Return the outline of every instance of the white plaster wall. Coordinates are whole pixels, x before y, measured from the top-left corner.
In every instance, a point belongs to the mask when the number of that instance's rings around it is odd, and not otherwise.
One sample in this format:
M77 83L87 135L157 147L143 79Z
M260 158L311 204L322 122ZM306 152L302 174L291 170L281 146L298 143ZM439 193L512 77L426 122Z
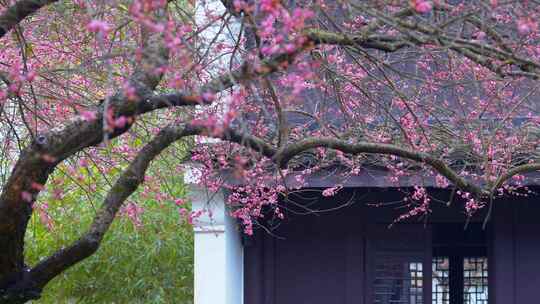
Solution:
M222 232L195 232L195 242L194 273L195 277L194 288L194 304L226 303L227 293L227 289L225 284L227 275L225 259L225 250L226 245L225 234Z
M243 302L243 288L244 284L243 275L243 249L241 239L241 232L236 221L229 216L226 216L225 220L226 236L226 265L225 270L228 275L226 283L226 294L227 304L237 303L242 304Z
M218 193L210 193L205 189L192 184L190 188L190 196L194 211L201 210L205 211L204 215L195 220L194 237L195 244L194 249L194 297L195 304L243 304L243 250L241 242L241 233L235 220L229 216L224 204L225 198L222 191ZM213 216L208 216L210 210Z

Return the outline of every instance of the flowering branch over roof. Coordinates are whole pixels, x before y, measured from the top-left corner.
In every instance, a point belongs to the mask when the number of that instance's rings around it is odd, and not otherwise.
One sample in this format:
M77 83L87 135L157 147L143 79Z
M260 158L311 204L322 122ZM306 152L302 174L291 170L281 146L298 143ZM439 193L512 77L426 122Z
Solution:
M350 179L375 166L386 172L388 182L397 187L404 178L415 182L410 195L402 201L409 210L401 219L429 214L431 202L425 175L432 176L437 187L451 189L463 202L464 213L470 215L506 195L530 195L524 176L540 170L540 112L537 80L540 72L540 35L536 21L540 10L531 3L447 4L437 1L303 1L298 6L275 0L248 1L196 2L188 7L182 1L136 0L128 5L121 1L52 1L20 0L0 12L0 37L3 43L0 58L0 130L3 156L0 162L0 241L4 252L0 254L0 299L19 302L39 296L40 290L56 275L95 252L121 206L137 190L161 203L179 201L171 193L162 194L159 178L146 173L150 163L159 156L171 156L176 162L158 170L165 179L182 173L186 153L202 166L201 184L211 190L230 189L231 214L241 221L249 234L268 208L277 219L285 217L287 196L308 186L310 176L332 172L333 184L320 192L324 196L334 196ZM88 186L89 197L100 193L104 201L91 227L77 241L30 268L24 264L24 234L36 201L61 201L63 180L57 174L64 169L83 183L78 166L108 175L118 174L114 183L101 187ZM177 149L180 141L188 151ZM220 139L211 143L201 138Z

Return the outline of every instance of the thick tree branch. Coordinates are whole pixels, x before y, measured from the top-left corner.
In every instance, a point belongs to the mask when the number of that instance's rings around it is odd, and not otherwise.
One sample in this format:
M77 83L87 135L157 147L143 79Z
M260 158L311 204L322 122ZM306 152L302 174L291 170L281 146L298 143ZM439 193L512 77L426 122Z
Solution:
M494 184L491 189L492 194L493 193L499 188L507 181L516 175L526 173L538 171L540 171L540 163L529 163L531 164L526 164L515 167L509 170L499 177Z
M274 158L280 167L285 167L291 158L300 153L307 150L319 147L329 148L341 151L348 154L370 154L393 155L429 165L440 174L444 176L462 190L469 192L479 197L484 197L489 194L479 187L473 184L461 177L443 161L426 153L422 152L414 151L397 146L388 144L376 143L367 143L363 142L357 143L353 143L333 138L315 137L305 139L280 149Z
M404 47L411 45L412 43L398 37L387 36L383 35L351 35L344 33L339 33L316 29L309 29L305 31L306 37L316 44L328 44L345 46L349 46L357 48L374 49L389 52L394 52Z
M124 171L109 191L102 205L88 231L69 247L61 249L32 268L24 284L20 284L26 292L33 291L29 294L38 294L47 283L59 274L75 264L90 256L98 249L105 234L108 230L121 206L130 195L143 183L146 171L151 161L174 142L188 136L197 135L211 136L237 143L259 152L268 157L275 155L276 150L262 140L249 134L243 134L231 129L226 129L223 133L211 135L211 131L201 126L172 124L163 129L147 144L141 150L130 164Z
M182 125L178 126L169 126L160 131L156 137L146 145L142 149L128 167L121 175L109 191L102 205L88 231L78 240L68 247L60 250L35 266L30 273L31 281L37 289L41 289L52 279L65 270L80 261L93 254L98 248L103 238L113 221L122 204L139 186L143 182L146 171L151 161L174 142L186 136L194 135L202 132L200 128Z
M46 133L39 134L36 141L26 148L21 155L0 198L0 215L5 215L11 218L18 214L22 207L29 204L21 203L21 192L26 191L36 196L39 191L31 187L32 183L45 184L48 176L59 162L87 147L94 146L102 142L103 134L102 122L105 109L102 106L96 109L96 119L89 121L79 118L62 128L54 129ZM136 94L143 97L137 101L129 101L120 92L109 99L108 107L114 111L116 117L121 116L133 117L160 108L174 106L194 105L200 103L211 103L211 100L205 100L201 97L206 93L217 93L232 87L236 83L247 81L255 77L267 75L279 70L283 63L291 62L296 54L286 53L275 56L263 61L260 67L256 69L247 63L235 71L221 75L208 83L200 89L201 94L184 94L180 93L146 97L149 89L142 87ZM108 137L113 138L122 134L130 127L115 129ZM151 85L158 84L150 77L147 84ZM9 225L0 221L0 231L7 228L2 225ZM140 76L137 81L145 78Z
M13 284L21 278L24 267L24 236L27 224L32 213L32 206L40 190L35 184L44 185L58 163L84 148L99 144L103 139L104 131L103 126L103 117L109 109L113 111L115 117L122 115L133 115L136 111L136 103L130 102L121 91L109 98L96 113L97 119L88 121L79 118L62 128L54 129L36 136L32 143L22 151L0 196L0 247L5 251L0 254L0 268L4 273L0 273L0 297L2 293L2 289ZM136 96L148 96L158 84L163 75L155 73L155 68L166 62L168 55L160 35L143 32L144 49L142 59L135 67L129 83L134 87ZM111 130L108 137L115 137L125 132L130 126L124 128Z
M8 32L12 29L28 16L36 12L41 8L45 6L58 1L59 0L22 0L18 1L7 9L4 12L0 17L0 39Z

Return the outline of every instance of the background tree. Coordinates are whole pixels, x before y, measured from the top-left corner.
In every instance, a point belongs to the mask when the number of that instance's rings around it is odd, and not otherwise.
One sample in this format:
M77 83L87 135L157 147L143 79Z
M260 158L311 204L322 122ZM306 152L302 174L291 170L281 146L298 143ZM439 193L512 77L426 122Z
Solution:
M123 205L96 253L53 279L42 292L41 297L36 303L165 303L193 303L194 236L192 227L185 218L190 206L179 198L184 197L186 189L181 175L169 175L177 160L176 154L163 153L152 163L147 172L148 178L155 178L151 182L154 188L136 192ZM28 226L25 239L25 259L27 264L33 265L63 246L68 246L82 234L91 222L113 179L127 165L120 152L109 152L111 158L104 158L110 162L112 158L116 166L106 174L101 174L98 167L81 157L74 165L69 161L58 166L34 207L34 211ZM137 149L144 143L135 141L123 147ZM173 146L175 152L186 150L178 143Z
M426 176L434 179L439 187L451 187L464 201L467 214L492 205L494 198L506 195L527 195L526 183L531 173L540 170L539 145L540 108L537 99L537 81L540 71L537 20L539 9L535 1L520 2L472 1L447 4L442 1L250 1L196 2L187 7L183 2L158 0L66 2L22 0L4 4L0 17L2 81L0 108L0 127L2 131L2 192L0 199L0 302L21 303L37 297L52 278L95 252L123 204L139 188L144 195L159 196L159 180L145 174L150 162L176 142L198 135L191 159L200 163L200 183L212 190L224 187L233 190L228 202L249 235L264 209L270 209L277 218L282 218L287 194L300 189L311 174L331 174L340 178L334 187L324 190L322 194L331 197L349 178L373 167L383 168L397 186L402 178L415 179L414 191L401 203L410 210L397 220L430 213L432 200L425 190ZM62 182L55 182L55 173L61 166L86 167L90 165L112 181L110 185L97 185L106 193L92 223L78 240L29 266L24 261L24 237L31 216L47 198L46 192L62 194ZM172 147L167 153L178 158L169 169L179 176L184 153ZM201 136L221 139L210 144L200 140ZM157 199L170 202L177 198L165 195ZM198 216L183 209L188 221Z

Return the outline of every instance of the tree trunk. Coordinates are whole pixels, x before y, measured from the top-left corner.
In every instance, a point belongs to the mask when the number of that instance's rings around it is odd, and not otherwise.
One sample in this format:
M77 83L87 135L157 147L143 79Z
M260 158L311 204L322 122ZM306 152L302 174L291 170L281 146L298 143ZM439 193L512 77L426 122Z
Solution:
M19 203L22 207L15 212L11 210L0 209L0 304L8 303L11 304L24 303L28 300L38 298L41 292L34 286L29 278L28 270L24 262L24 239L27 226L32 210L30 203L20 201Z
M10 283L13 274L22 271L24 264L23 255L24 245L23 240L25 232L12 226L12 223L7 224L1 228L7 228L0 231L0 241L2 250L0 252L0 288ZM14 229L8 229L10 228L16 228Z

